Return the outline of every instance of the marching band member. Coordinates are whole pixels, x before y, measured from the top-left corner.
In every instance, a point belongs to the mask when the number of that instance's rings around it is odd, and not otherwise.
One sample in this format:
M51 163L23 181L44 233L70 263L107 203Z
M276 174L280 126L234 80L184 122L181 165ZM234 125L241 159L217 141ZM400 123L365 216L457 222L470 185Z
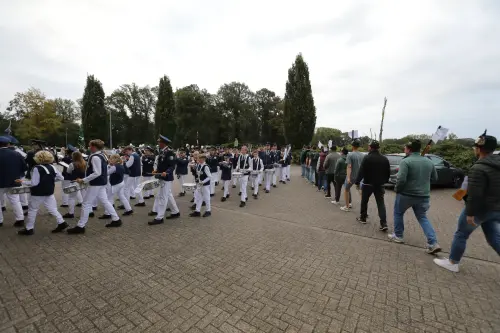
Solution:
M134 191L140 183L141 179L141 159L137 153L135 152L133 147L129 146L125 148L125 152L126 156L125 155L126 162L125 164L129 170L129 176L127 182L125 185L128 189L128 193L131 199L135 199L136 198L131 196L134 195ZM137 193L138 198L138 202L134 206L138 207L142 207L146 206L142 193L142 192Z
M120 227L122 223L115 210L112 204L109 202L106 191L107 177L107 161L102 152L105 143L99 139L90 141L89 146L91 154L88 158L88 163L86 171L86 177L82 179L80 178L76 179L76 182L89 184L89 186L84 195L80 219L75 227L68 229L68 234L80 234L85 232L85 227L88 221L89 214L92 212L92 205L95 197L99 200L106 210L112 217L112 222L106 225L106 227Z
M213 178L210 182L210 196L212 197L215 195L216 177L218 170L219 160L214 147L211 147L208 154L207 153L208 157L206 157L206 162L209 167L211 173Z
M251 157L247 154L248 150L246 146L241 147L241 153L238 158L237 163L237 171L244 173L240 179L240 194L241 198L240 207L246 206L247 194L247 186L250 173L252 170Z
M199 152L198 151L194 151L191 157L191 159L189 165L190 169L194 179L194 183L197 183L198 181L198 177L197 170L196 165L197 167L197 162L199 154ZM190 202L192 203L196 201L197 195L196 191L194 191L193 196L193 197ZM195 207L195 203L193 206Z
M264 167L265 170L271 170L274 168L273 163L273 157L270 150L270 144L268 143L267 142L265 151L262 152L262 157L261 157ZM273 177L272 173L268 172L265 172L264 176L265 186L265 192L268 193L270 192L271 182L271 181Z
M286 152L286 148L282 146L281 151L279 163L281 165L280 170L280 183L286 184L286 168L287 164L286 159L288 159L288 156L285 156Z
M24 226L24 218L23 211L19 197L19 195L9 193L8 190L13 187L17 187L21 184L16 183L16 179L19 179L21 175L24 175L27 170L27 166L25 160L18 152L8 149L9 139L3 136L0 139L0 197L4 197L6 195L14 212L16 220L13 226L20 227ZM2 213L4 206L0 212L0 228L3 224L3 213Z
M122 164L123 162L119 154L112 154L109 159L108 171L109 179L109 184L111 188L110 194L108 191L108 199L110 203L114 202L115 197L117 194L121 202L125 209L123 216L128 216L134 214L128 199L125 195L124 189L126 185L123 180L125 171ZM105 210L105 214L98 219L111 219L112 216Z
M17 178L16 182L20 184L23 183L30 185L31 198L30 199L26 227L18 231L18 235L33 235L36 216L40 205L43 204L47 211L57 219L57 227L51 233L57 233L61 232L69 226L58 211L57 204L54 194L55 186L55 182L64 180L64 178L57 168L51 165L54 161L54 157L52 153L48 151L43 150L36 153L33 159L38 164L33 167L30 179L23 181Z
M71 157L72 153L77 149L71 145L68 144L66 148L67 149L61 148L61 152L65 154L61 161L68 165L72 163L72 159ZM63 174L64 179L61 184L62 184L62 189L66 188L66 187L70 186L71 181L71 177L68 173L67 171L67 167L63 167L62 176ZM67 194L63 192L62 195L62 203L60 207L62 208L69 207L69 194Z
M230 184L231 180L232 167L232 163L231 159L230 154L225 154L224 157L224 161L219 164L221 171L221 179L223 183L223 187L224 193L222 198L221 199L222 202L226 201L229 196L230 196L229 189Z
M86 163L82 155L79 151L74 151L71 156L72 161L68 166L66 170L68 177L68 186L72 183L70 182L80 178L85 178ZM76 202L83 202L82 193L83 189L72 193L68 195L68 212L62 218L74 218L74 213ZM89 217L93 217L94 213L89 214Z
M180 213L171 191L173 180L173 175L175 167L175 154L173 151L169 150L167 145L171 142L167 137L160 135L158 141L161 151L158 157L158 164L157 168L154 172L156 178L160 179L160 188L158 192L156 209L157 215L153 221L148 222L149 225L155 225L163 223L163 219L169 202L171 205L171 215L165 218L171 219L180 217Z
M259 171L259 175L258 173L255 177L253 175L252 178L252 183L253 181L252 187L254 192L253 195L254 199L257 199L258 195L260 176L260 174L264 169L263 161L259 158L259 154L258 150L254 150L253 154L252 167L252 171Z
M152 179L153 177L152 173L154 169L155 157L153 149L149 146L148 146L144 149L144 153L141 158L142 162L142 175L143 181L147 181ZM154 198L154 191L152 190L147 190L144 194L144 199Z
M273 164L278 164L281 158L280 155L280 151L277 150L277 146L276 143L273 143L271 151L271 153L273 160ZM276 182L277 184L277 178L281 176L281 167L277 167L279 168L275 168L275 172L272 177L272 185L275 189L277 187Z
M16 145L19 144L18 140L14 137L9 134L4 136L10 140L8 147L10 149L15 151L19 153L20 149L16 148L15 144ZM23 211L28 209L28 197L27 193L22 193L18 195L20 196L19 197ZM3 207L5 200L5 196L3 196L1 205ZM25 177L25 173L24 172L21 176L22 181ZM23 213L26 217L27 213L27 212ZM22 154L23 158L25 157Z
M233 153L232 164L233 170L236 170L238 168L239 152L237 148L234 148ZM237 180L236 178L233 178L232 184L232 188L236 188Z
M206 205L206 209L203 215L203 217L211 216L211 204L210 183L214 181L212 181L212 175L209 167L206 163L206 156L202 153L198 158L197 172L199 176L198 185L199 183L200 188L195 190L201 192L198 196L196 203L195 211L188 215L192 217L197 217L201 216L201 206L204 201Z
M188 168L189 160L184 149L180 149L179 156L176 161L176 167L175 172L180 183L181 189L179 196L185 196L185 191L183 187L184 182L185 184L186 177L188 173Z

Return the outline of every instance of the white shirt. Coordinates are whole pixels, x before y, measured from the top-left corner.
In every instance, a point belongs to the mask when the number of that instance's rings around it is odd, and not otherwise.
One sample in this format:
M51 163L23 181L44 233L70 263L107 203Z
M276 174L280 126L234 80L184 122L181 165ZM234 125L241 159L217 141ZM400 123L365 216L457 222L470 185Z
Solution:
M102 168L101 159L98 157L93 155L100 154L102 152L98 151L95 153L91 154L90 161L92 165L93 171L93 173L83 179L84 183L88 183L93 180L101 176L101 166Z
M129 155L129 158L127 162L125 163L128 168L132 167L132 166L134 162L134 157L133 155Z
M108 165L107 169L108 171L108 176L116 172L116 167L114 166Z
M203 184L209 183L208 182L212 179L212 175L208 166L206 163L204 163L200 165L200 174L203 169L204 171L207 176L208 177L201 182Z
M34 167L31 174L31 181L27 180L24 180L23 183L24 184L32 186L37 186L40 182L40 172L39 174L38 168ZM58 169L52 166L55 172L55 181L60 181L64 180L64 176L62 175ZM49 168L47 168L49 172L50 172Z

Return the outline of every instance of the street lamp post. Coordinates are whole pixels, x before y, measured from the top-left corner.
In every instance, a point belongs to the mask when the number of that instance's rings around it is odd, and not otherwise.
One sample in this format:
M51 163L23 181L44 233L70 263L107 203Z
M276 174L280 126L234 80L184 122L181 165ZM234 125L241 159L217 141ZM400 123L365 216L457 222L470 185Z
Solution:
M109 138L110 142L110 149L113 149L112 138L112 114L110 109L109 111L109 132L110 140Z

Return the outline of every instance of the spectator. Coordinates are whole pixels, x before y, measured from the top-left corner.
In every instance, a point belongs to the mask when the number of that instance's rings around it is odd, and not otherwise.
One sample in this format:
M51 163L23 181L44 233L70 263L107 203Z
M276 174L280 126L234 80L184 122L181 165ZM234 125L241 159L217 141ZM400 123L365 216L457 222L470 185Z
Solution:
M301 173L301 177L305 178L306 176L306 160L308 151L308 147L304 146L300 155Z
M348 150L344 147L341 152L341 154L336 163L334 174L335 193L335 197L332 203L337 204L339 203L342 187L346 182L347 170L347 166L346 159L348 155ZM346 206L348 206L352 203L350 201L348 205L346 201ZM351 199L350 191L349 193L349 199Z
M311 155L311 160L310 165L311 167L312 179L311 181L314 186L317 186L318 180L317 163L318 165L319 155L318 149L319 148L315 147L314 148Z
M350 189L355 182L364 156L360 151L359 153L360 141L356 138L352 143L352 153L348 154L346 159L347 169L347 174L345 182L345 198L346 206L341 207L340 209L346 212L350 212L352 208L352 203L351 193Z
M317 170L318 177L317 184L318 191L321 191L321 189L326 190L326 179L325 175L324 162L327 156L324 150L320 150L319 157L316 170Z
M331 194L332 184L335 184L335 168L336 164L340 157L340 154L337 153L337 148L334 144L330 149L330 153L326 156L324 164L327 185L326 186L327 194L324 196L327 198L331 198ZM334 190L335 192L335 188L334 186ZM341 185L342 186L343 182Z
M497 140L495 137L486 135L486 130L476 141L474 148L474 152L478 159L469 172L467 188L467 195L465 207L460 216L458 222L458 227L451 246L450 257L441 259L434 259L435 263L440 266L453 272L459 272L459 264L465 251L467 240L472 232L481 225L482 229L487 241L500 256L500 155L492 155L497 146Z
M415 140L405 145L405 152L407 155L400 163L395 187L396 197L394 205L394 233L387 236L390 240L399 243L403 243L404 223L404 214L411 207L427 239L427 253L432 254L442 251L437 241L435 231L426 214L430 207L430 186L431 182L437 181L437 172L432 162L426 157L420 155L421 143L419 140Z
M374 140L369 145L370 151L368 155L364 158L359 171L356 182L356 185L359 190L360 181L363 180L363 185L361 191L361 201L360 216L355 219L362 224L366 224L367 214L368 202L372 194L375 196L380 222L380 226L379 230L384 231L388 229L387 225L386 210L384 199L385 190L384 185L389 181L390 173L390 164L387 158L379 152L380 145L378 141Z

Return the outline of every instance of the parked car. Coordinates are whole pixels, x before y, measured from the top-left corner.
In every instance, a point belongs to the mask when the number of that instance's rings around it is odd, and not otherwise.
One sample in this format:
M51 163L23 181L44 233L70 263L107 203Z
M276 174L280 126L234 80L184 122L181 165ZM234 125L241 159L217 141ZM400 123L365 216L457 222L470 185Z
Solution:
M435 166L438 174L438 180L431 185L440 185L451 186L456 188L460 187L465 176L465 174L463 170L459 168L455 167L450 163L444 159L436 155L432 154L424 155L431 160ZM390 177L389 184L393 186L396 184L397 174L399 170L399 165L402 159L406 156L403 152L399 154L389 154L385 155L389 160L391 168L391 173Z
M495 150L493 154L496 155L500 155L500 150L497 150L496 152Z

